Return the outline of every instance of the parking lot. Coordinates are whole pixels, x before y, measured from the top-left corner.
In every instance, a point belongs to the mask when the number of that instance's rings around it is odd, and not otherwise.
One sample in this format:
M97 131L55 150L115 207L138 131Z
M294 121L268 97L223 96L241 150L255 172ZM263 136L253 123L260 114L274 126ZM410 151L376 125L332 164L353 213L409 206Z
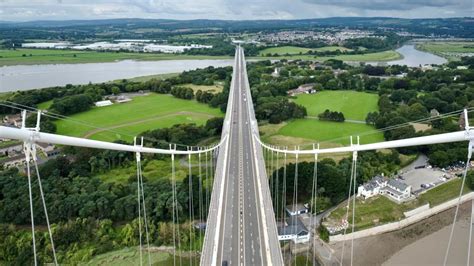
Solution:
M408 185L412 186L412 191L418 190L422 188L421 184L433 184L437 185L439 183L443 182L443 177L451 178L451 176L440 170L432 168L422 168L420 169L414 169L407 172L401 175L404 180L401 180Z
M413 163L401 170L400 175L401 181L408 185L412 186L412 193L415 193L420 190L425 189L420 185L425 184L431 184L437 185L453 177L450 173L442 171L441 169L433 168L429 166L427 157L424 155L420 155ZM423 166L424 168L419 168Z

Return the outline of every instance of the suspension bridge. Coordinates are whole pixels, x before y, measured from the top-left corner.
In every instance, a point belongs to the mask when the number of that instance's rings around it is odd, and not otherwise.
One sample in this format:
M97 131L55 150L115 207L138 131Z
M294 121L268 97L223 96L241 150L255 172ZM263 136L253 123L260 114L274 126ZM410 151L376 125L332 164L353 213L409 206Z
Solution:
M352 154L352 165L348 195L346 217L355 217L355 192L356 186L358 153L364 151L456 142L468 142L467 164L462 177L465 177L469 166L474 145L474 133L468 122L467 111L464 111L465 129L455 132L407 139L360 145L359 137L351 139L351 146L325 149L321 149L315 144L312 149L301 150L297 145L293 148L272 146L265 143L260 139L257 121L255 115L247 74L244 50L237 45L228 102L220 142L210 147L189 147L183 150L172 144L167 150L143 146L143 139L135 139L134 145L129 145L44 133L40 130L41 111L37 110L37 125L33 128L26 128L26 111L23 111L23 123L21 128L16 128L0 126L0 138L20 140L24 143L24 150L29 187L32 238L34 262L37 266L34 214L32 194L32 182L31 163L33 163L38 182L47 223L54 257L54 264L58 264L54 247L54 235L52 235L37 164L36 143L42 143L131 152L135 154L137 170L137 197L140 238L140 264L144 264L142 250L148 250L148 262L151 266L148 230L148 218L146 213L141 160L141 155L146 153L167 155L171 157L173 197L173 224L179 223L179 211L176 192L175 162L177 156L188 156L189 176L192 176L192 156L197 157L199 166L199 177L201 178L201 158L205 157L205 163L211 165L209 175L213 176L212 193L208 199L202 194L201 184L199 190L199 217L202 221L205 216L203 210L207 211L206 229L200 260L200 265L285 265L278 237L276 221L285 219L284 207L287 203L285 197L277 193L281 188L270 186L269 181L271 170L279 169L279 163L284 165L284 178L294 178L293 199L292 205L297 205L298 162L300 155L312 155L316 163L319 154L348 153ZM179 238L179 226L173 229L174 257L174 265L179 264L181 245ZM463 182L446 251L444 263L446 266L452 241L454 227L464 184ZM286 176L286 165L290 155L296 163L295 176ZM312 196L316 196L317 186L317 164L315 165L312 187ZM192 179L189 180L189 205L193 206ZM351 245L350 260L351 266L354 258L354 243L352 238ZM467 263L469 265L471 241L469 236ZM193 220L196 216L190 207L189 219ZM271 155L271 166L267 166L269 154ZM147 249L142 249L143 241L146 241ZM352 203L352 214L348 212ZM350 231L354 232L354 222ZM283 156L283 162L279 160ZM287 188L282 188L286 192Z

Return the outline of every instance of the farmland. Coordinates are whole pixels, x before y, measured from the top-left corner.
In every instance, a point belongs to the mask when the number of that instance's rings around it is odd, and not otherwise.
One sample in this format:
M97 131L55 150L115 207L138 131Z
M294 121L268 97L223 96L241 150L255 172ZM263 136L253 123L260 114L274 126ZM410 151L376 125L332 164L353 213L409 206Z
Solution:
M329 51L334 51L338 50L343 51L347 51L351 49L349 49L344 47L334 46L328 46L317 48L307 48L292 46L281 46L279 47L274 47L265 49L261 51L260 50L260 55L263 56L269 54L274 54L283 55L288 54L292 55L293 54L306 53L310 51L322 52Z
M450 60L458 60L461 55L468 53L474 53L474 42L423 42L416 45L417 49L433 53L446 58Z
M19 65L42 64L56 64L63 63L65 64L80 63L113 62L113 61L130 59L133 60L169 60L192 59L226 59L231 58L226 56L190 55L169 54L147 53L113 52L84 51L68 50L38 49L18 49L14 50L8 49L9 50L4 49L0 51L0 66L7 65Z
M298 59L305 60L314 60L323 61L331 59L335 59L345 61L358 61L362 62L375 61L389 61L401 59L403 57L399 53L393 50L389 50L387 51L378 52L363 54L345 54L330 56L320 56L304 54L300 55L301 54L294 54L274 56L273 55L268 57L267 56L251 57L251 59L268 59L272 60L289 59L294 60Z

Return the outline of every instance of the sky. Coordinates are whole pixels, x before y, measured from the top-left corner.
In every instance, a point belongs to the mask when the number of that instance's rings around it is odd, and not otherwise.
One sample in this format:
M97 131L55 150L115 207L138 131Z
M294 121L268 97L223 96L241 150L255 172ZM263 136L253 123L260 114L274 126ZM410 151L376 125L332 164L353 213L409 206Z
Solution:
M7 21L90 19L127 18L172 19L213 19L236 20L263 19L294 19L355 16L370 17L430 18L439 17L472 17L474 13L474 0L0 0L0 20Z

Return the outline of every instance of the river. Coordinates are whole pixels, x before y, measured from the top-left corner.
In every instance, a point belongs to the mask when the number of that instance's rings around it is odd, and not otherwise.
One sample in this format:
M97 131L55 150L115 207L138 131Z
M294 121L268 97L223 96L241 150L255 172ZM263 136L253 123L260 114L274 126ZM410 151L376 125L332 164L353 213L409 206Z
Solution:
M28 65L6 66L0 67L0 92L4 92L56 86L63 86L67 84L86 84L90 82L95 83L105 82L110 80L123 79L156 74L177 73L188 70L210 66L219 67L232 65L233 61L231 58L227 60L174 60L152 61L141 61L127 60L114 62L104 63L62 64ZM417 50L413 44L407 44L396 50L398 52L403 55L404 59L385 62L370 62L370 64L387 64L391 65L396 64L414 67L427 64L443 64L447 62L446 59L433 54Z
M76 84L99 83L119 79L123 79L156 74L177 73L184 71L211 66L217 67L228 66L232 65L233 61L231 58L227 60L173 60L151 61L141 61L127 60L105 63L62 64L27 65L7 66L0 67L0 92L5 92L57 86L63 86L67 84Z

